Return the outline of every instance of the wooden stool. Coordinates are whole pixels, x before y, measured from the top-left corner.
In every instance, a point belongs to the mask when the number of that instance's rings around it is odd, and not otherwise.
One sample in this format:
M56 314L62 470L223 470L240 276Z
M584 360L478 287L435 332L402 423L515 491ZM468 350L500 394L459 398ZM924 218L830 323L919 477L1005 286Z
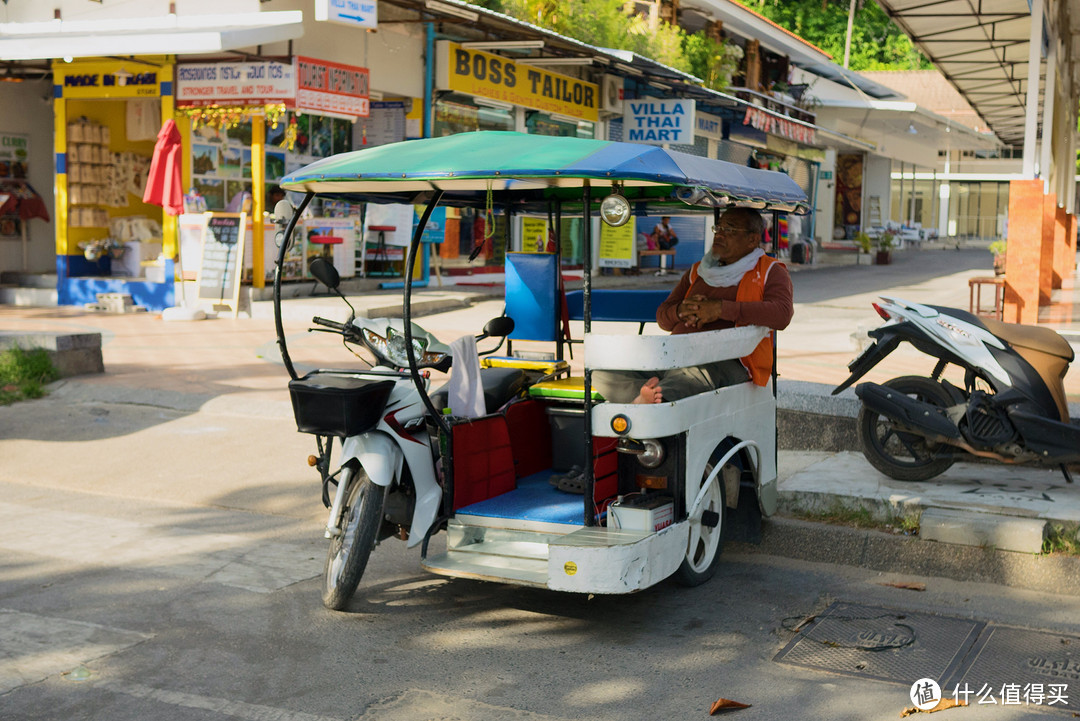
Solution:
M1004 304L1003 300L1005 279L1003 275L993 277L974 277L969 279L969 312L975 315L982 315L991 316L999 320L1003 319ZM984 285L993 286L994 298L993 311L983 311L981 301L981 290Z

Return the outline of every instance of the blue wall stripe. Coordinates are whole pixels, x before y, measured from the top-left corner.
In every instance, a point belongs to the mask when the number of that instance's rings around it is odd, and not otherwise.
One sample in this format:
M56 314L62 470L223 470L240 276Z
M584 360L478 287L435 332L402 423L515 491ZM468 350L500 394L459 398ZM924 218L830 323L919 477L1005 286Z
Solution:
M53 98L63 98L63 86L59 84L54 84L53 91Z
M170 81L162 81L160 84L160 92L162 96L173 96L173 83Z
M66 153L56 153L56 174L66 174Z

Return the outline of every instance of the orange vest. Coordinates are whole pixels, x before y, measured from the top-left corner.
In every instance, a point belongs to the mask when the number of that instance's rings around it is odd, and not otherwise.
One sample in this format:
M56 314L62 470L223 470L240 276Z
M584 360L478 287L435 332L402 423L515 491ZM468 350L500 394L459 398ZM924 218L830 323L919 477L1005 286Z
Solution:
M748 356L744 356L740 360L748 372L752 381L759 386L766 386L772 373L773 363L773 333L769 333ZM779 260L766 255L761 258L753 269L744 274L737 287L736 300L740 302L759 302L763 300L765 283L770 267ZM698 277L699 262L693 264L689 272L689 278L691 288ZM736 327L747 325L746 323L736 323Z

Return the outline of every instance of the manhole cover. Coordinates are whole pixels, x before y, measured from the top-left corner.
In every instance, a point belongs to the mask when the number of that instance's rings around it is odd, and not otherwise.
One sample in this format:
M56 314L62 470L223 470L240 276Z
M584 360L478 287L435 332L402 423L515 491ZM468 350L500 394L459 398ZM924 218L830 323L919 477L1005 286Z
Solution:
M932 678L939 682L956 676L960 664L986 624L966 619L936 616L837 602L825 610L773 659L778 662L907 685L921 678Z
M970 651L964 663L942 686L942 695L951 696L957 692L972 704L1014 705L1049 711L1080 712L1080 638L994 625L988 625Z

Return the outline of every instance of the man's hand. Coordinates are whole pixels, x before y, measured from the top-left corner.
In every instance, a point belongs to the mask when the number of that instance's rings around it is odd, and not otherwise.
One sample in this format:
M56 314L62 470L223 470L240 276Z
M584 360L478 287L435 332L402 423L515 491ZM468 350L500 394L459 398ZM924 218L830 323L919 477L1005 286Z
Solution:
M677 308L677 315L684 324L692 328L699 328L709 323L719 320L722 306L722 300L711 300L700 294L696 294L686 298Z

